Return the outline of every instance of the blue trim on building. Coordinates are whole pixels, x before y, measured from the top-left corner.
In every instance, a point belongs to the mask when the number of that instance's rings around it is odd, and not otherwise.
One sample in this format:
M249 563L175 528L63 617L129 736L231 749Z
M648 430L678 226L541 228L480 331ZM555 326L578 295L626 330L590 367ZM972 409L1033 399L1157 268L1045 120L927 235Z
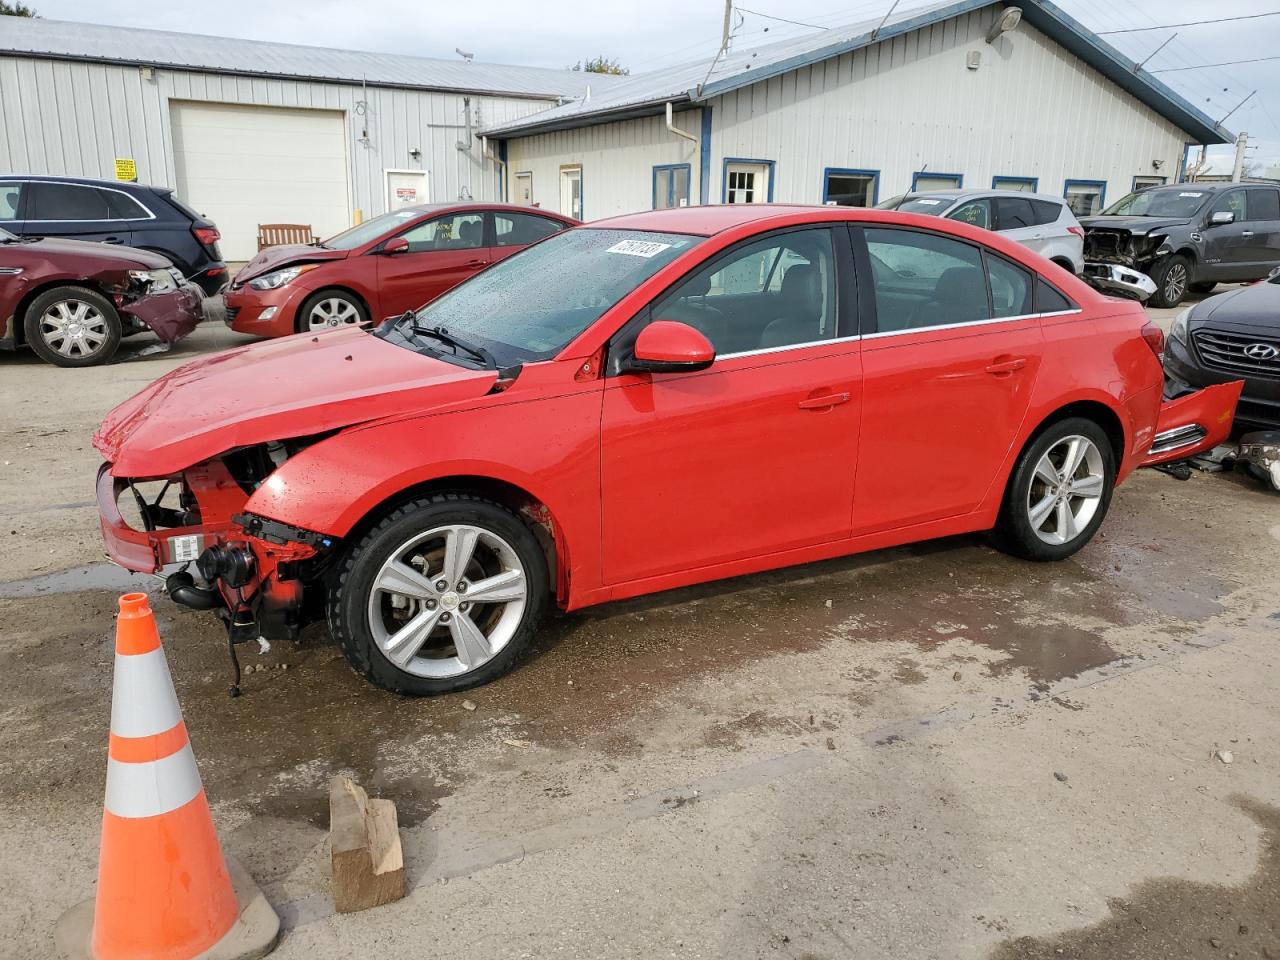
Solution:
M873 180L873 185L871 206L873 207L879 202L880 170L833 167L827 167L823 169L822 192L822 201L825 206L829 198L828 182L830 175L870 176Z
M996 175L992 177L991 189L1002 189L997 186L997 181L1014 182L1028 184L1031 186L1031 192L1038 192L1038 177L1033 177Z
M765 165L768 169L768 186L766 202L773 202L775 186L776 161L772 160L756 158L726 157L723 162L722 171L722 180L721 203L727 203L728 181L728 167L731 163Z
M916 191L919 178L923 176L940 179L949 179L954 180L954 187L959 188L963 186L963 175L958 173L950 173L936 172L924 170L913 172L911 189L912 193Z
M712 106L707 104L702 107L701 114L701 125L699 151L700 179L699 186L699 203L705 205L709 203L710 191L712 140Z
M1188 168L1188 156L1192 147L1198 145L1189 141L1184 143L1184 148L1179 158L1178 166L1174 180L1175 183L1185 182L1186 172Z
M1078 179L1067 179L1064 183L1062 197L1066 199L1069 188L1073 186L1095 186L1099 187L1099 212L1107 207L1105 202L1107 182L1105 181Z
M503 202L509 202L509 190L508 185L509 171L507 163L508 157L508 147L507 140L501 138L498 142L498 155L501 165L498 171L499 183L498 195Z
M691 201L691 165L687 163L654 165L652 169L652 204L651 209L659 209L657 203L658 196L657 192L658 176L660 171L674 171L680 169L686 170L686 188L683 198L687 206ZM675 178L672 176L670 183L670 193L668 207L678 207L680 197L675 196Z

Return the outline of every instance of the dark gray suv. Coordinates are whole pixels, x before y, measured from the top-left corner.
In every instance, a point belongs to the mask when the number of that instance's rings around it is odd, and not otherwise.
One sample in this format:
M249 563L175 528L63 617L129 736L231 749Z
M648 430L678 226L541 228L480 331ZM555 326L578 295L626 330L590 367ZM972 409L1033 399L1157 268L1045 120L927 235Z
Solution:
M1153 280L1155 291L1147 302L1152 307L1174 307L1190 292L1207 293L1218 283L1263 280L1280 261L1280 187L1237 183L1215 184L1187 183L1146 189L1128 195L1097 216L1080 219L1085 231L1085 277L1118 266L1138 271Z

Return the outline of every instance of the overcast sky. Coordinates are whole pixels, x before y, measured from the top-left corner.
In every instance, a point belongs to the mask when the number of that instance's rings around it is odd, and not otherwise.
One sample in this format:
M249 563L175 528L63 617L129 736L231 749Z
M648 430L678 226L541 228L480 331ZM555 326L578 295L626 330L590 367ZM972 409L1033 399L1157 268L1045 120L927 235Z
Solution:
M651 0L607 3L570 0L487 0L471 3L412 0L224 0L216 5L186 0L26 0L44 17L295 43L453 58L457 46L483 61L561 67L598 54L616 58L635 73L712 56L719 45L724 8L722 0ZM1248 131L1256 147L1249 156L1264 165L1280 164L1280 60L1213 69L1180 71L1158 75L1217 121L1256 88L1256 96L1227 120L1228 129ZM1143 60L1174 32L1179 35L1148 64L1148 69L1187 67L1280 54L1280 16L1262 19L1113 35L1106 38L1134 59ZM1274 0L1056 0L1091 30L1104 31L1276 11ZM734 45L752 45L813 30L760 17L764 13L822 27L882 16L893 0L745 0ZM899 11L925 4L920 0L900 0Z

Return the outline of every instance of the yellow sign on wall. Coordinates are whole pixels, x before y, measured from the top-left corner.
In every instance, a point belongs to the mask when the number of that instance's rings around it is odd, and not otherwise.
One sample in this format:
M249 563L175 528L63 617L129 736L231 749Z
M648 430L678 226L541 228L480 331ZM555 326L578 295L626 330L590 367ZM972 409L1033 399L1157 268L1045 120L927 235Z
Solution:
M137 173L135 160L131 158L116 158L114 162L115 166L115 177L118 181L133 182L137 180Z

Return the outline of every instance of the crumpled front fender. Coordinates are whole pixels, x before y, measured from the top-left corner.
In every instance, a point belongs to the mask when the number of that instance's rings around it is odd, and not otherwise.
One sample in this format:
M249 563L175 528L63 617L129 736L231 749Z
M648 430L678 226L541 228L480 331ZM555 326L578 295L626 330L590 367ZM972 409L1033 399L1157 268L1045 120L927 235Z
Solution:
M1244 383L1238 380L1208 387L1190 394L1162 403L1153 442L1139 466L1150 466L1185 459L1210 449L1225 441L1230 435L1236 408Z

